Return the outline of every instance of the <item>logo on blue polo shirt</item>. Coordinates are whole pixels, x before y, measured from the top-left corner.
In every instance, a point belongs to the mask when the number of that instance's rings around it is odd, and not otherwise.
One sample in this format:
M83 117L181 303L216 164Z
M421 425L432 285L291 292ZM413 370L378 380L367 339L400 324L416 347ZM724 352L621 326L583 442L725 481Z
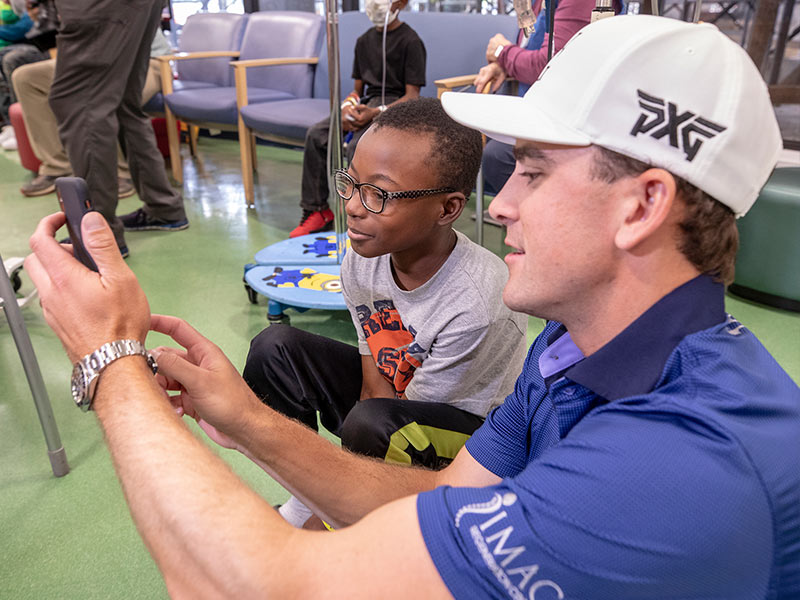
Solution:
M564 600L564 593L558 584L548 579L536 579L540 568L538 564L526 564L527 549L524 544L514 545L514 527L505 508L513 507L518 497L510 491L503 494L496 493L486 502L465 505L457 511L454 521L456 528L460 528L463 520L469 515L473 516L472 521L477 521L476 515L486 515L482 521L469 526L470 537L484 562L497 580L514 600L536 600L536 593L546 588L555 593L558 600Z

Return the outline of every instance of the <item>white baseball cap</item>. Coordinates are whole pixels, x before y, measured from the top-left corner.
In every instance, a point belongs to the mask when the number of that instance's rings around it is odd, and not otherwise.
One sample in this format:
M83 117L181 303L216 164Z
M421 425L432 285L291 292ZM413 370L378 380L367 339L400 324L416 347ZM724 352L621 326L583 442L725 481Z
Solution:
M745 51L712 25L687 23L664 17L633 15L603 19L580 30L550 62L524 97L447 93L441 97L445 111L455 120L500 141L513 144L518 139L565 145L584 146L594 144L667 170L693 184L732 209L737 216L743 216L752 205L777 162L783 144L765 81Z

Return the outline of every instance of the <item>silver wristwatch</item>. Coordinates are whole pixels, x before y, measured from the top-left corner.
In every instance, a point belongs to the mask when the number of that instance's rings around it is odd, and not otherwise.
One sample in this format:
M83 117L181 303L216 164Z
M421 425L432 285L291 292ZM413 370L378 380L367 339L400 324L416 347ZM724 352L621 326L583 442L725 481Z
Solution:
M77 406L84 411L90 410L98 378L103 369L116 360L126 356L141 355L145 357L149 366L155 375L157 371L157 364L155 359L138 340L124 339L107 343L75 363L71 378L71 389L73 398Z

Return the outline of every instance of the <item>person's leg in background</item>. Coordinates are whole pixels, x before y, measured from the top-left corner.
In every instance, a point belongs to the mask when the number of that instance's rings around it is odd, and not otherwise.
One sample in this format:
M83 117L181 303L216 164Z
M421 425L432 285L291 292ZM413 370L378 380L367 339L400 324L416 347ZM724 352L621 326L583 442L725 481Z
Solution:
M129 167L125 156L122 151L121 146L118 146L118 198L121 199L128 197L136 193L132 180ZM149 63L142 95L141 105L143 106L157 93L161 90L160 69L160 64L158 60L151 58Z
M494 195L498 194L514 170L515 164L515 159L513 155L513 146L491 139L488 140L483 152L482 165L482 169L484 180L485 192Z
M153 37L157 32L161 17L161 2L151 2L148 27L137 48L134 66L131 70L117 114L120 142L127 158L132 180L140 198L145 203L142 208L121 218L126 230L148 230L152 229L177 231L188 227L182 196L170 184L149 118L143 111L143 94L151 61L150 56Z
M74 175L86 178L95 208L108 220L123 254L127 252L122 221L116 216L117 199L116 156L115 148L119 132L118 110L136 80L140 86L135 96L139 102L149 57L149 48L160 17L161 0L129 0L124 3L102 0L88 4L77 0L63 0L58 4L62 26L58 38L59 57L50 97L50 105L59 122L59 135L69 157ZM127 134L126 141L138 154L138 148L148 143L134 140ZM150 129L149 138L156 153L155 140ZM137 69L141 74L132 79L133 69ZM158 177L160 173L147 173L147 177ZM128 154L129 158L136 153L132 149ZM130 112L127 99L125 113ZM132 175L138 175L131 164ZM126 118L126 125L131 126L130 120ZM158 171L163 173L163 162Z
M58 123L48 103L48 98L55 70L55 59L49 59L32 64L24 65L15 70L12 76L12 80L15 91L22 108L23 118L32 150L41 162L37 177L21 187L20 192L26 196L37 196L53 193L55 189L55 178L71 175L72 169L63 146L58 135Z
M36 47L30 44L14 44L0 48L0 125L4 125L0 135L0 146L5 150L16 150L17 144L13 129L10 124L8 112L10 105L17 101L11 79L13 73L18 67L30 63L34 63L48 58L47 53L41 51Z
M129 48L138 48L140 40L145 34L145 16L140 13L149 2L142 1L121 4L108 0L87 4L76 0L64 0L58 6L62 26L57 39L59 53L50 96L50 105L59 123L59 136L70 160L74 175L86 179L94 208L104 216L112 228L118 245L123 252L127 252L122 222L116 217L117 198L116 163L116 150L118 126L116 114L135 57Z
M55 70L55 59L49 59L31 64L27 64L15 69L12 75L13 88L20 103L30 145L34 153L41 162L37 176L20 188L21 193L26 196L40 196L55 192L55 178L72 175L70 163L58 135L58 123L49 105L48 100ZM118 148L118 198L127 197L135 193L132 183L125 184L125 179L130 179L130 174L123 155Z
M329 190L328 181L327 151L329 130L329 120L325 119L314 125L307 132L304 146L300 205L303 211L300 224L290 233L290 237L296 237L332 228L334 216L328 205Z

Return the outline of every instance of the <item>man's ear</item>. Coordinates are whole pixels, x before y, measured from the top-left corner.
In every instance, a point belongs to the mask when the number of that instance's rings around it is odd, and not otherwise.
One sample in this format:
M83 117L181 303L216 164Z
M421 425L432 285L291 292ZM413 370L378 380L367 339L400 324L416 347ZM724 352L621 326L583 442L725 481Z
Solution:
M674 178L668 171L658 168L651 168L641 174L634 179L622 206L623 213L620 225L615 236L615 245L622 250L630 250L651 237L663 227L669 216L675 203L676 185Z
M438 220L438 224L444 226L449 226L456 221L461 214L466 203L466 199L463 193L459 192L452 192L447 194L445 198L441 201L441 205L440 215Z

